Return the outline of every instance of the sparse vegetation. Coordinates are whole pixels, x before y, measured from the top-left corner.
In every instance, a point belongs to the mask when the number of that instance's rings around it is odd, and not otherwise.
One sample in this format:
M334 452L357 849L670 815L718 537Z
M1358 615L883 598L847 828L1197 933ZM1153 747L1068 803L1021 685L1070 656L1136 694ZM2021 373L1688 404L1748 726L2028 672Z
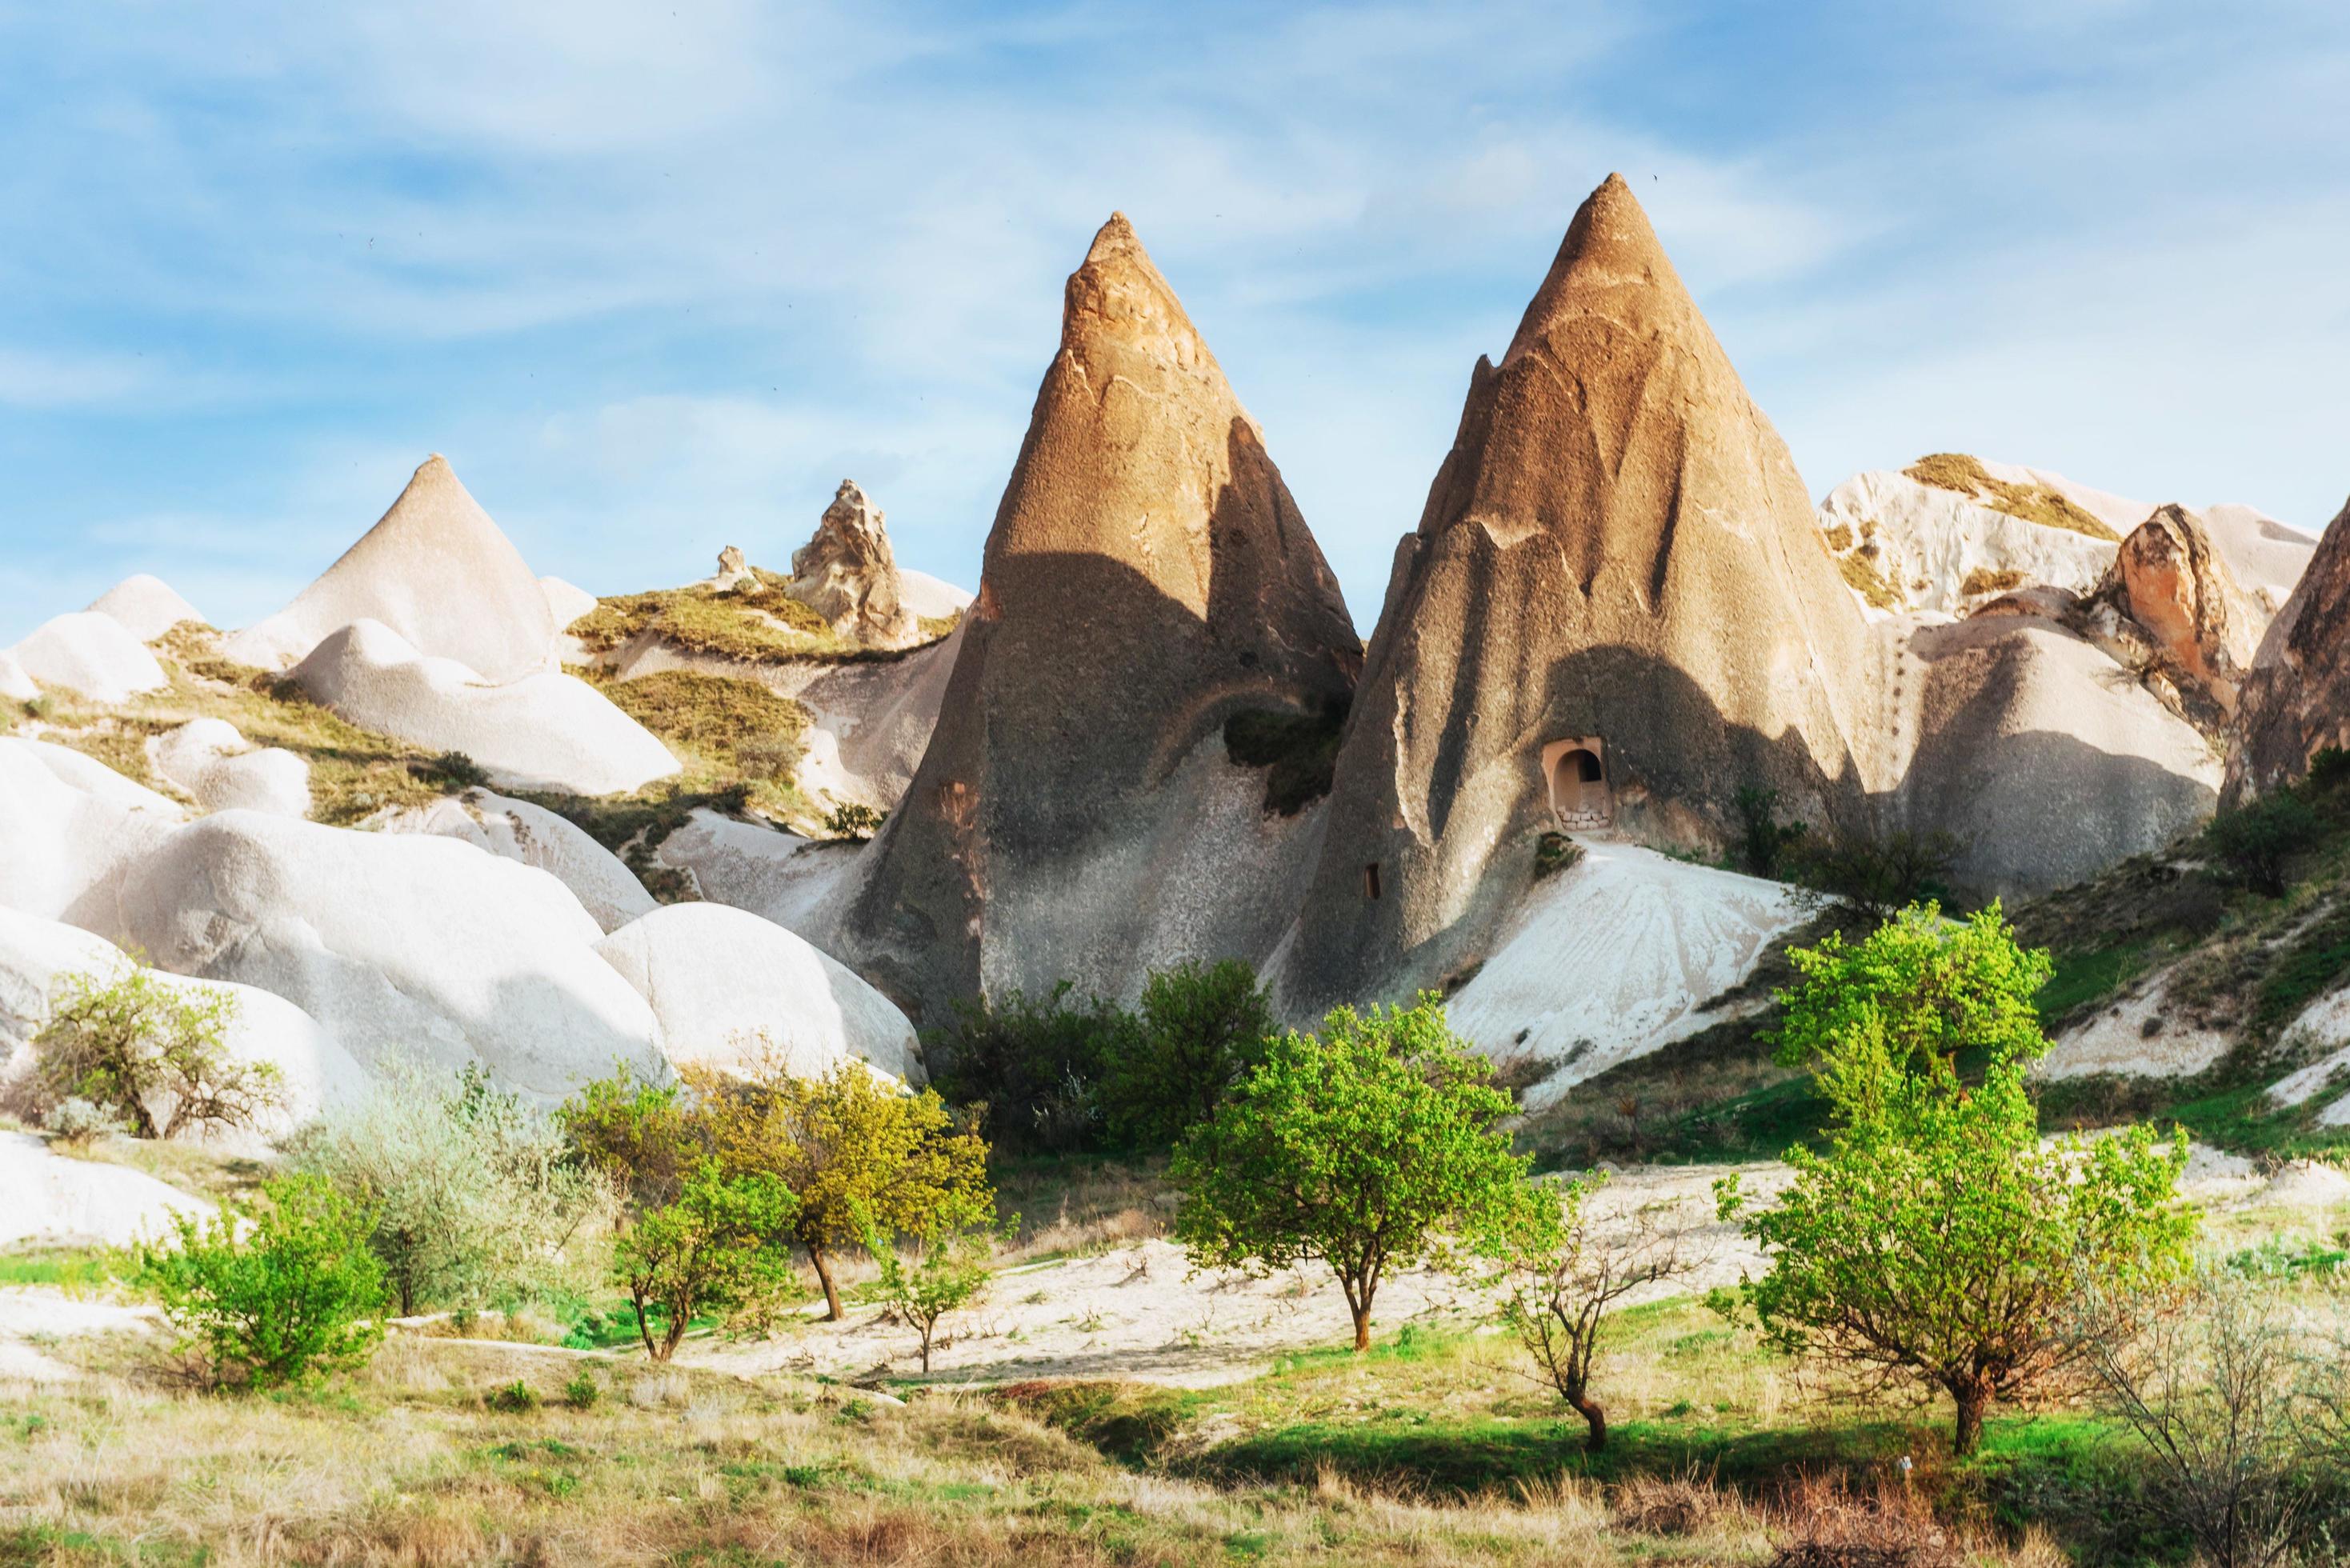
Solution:
M1902 472L1920 483L1954 492L2018 518L2115 543L2121 538L2110 527L2056 490L2043 485L2013 483L1992 478L1979 459L1968 454L1945 452L1926 455Z
M786 1184L767 1173L730 1175L714 1160L704 1160L686 1172L674 1200L640 1213L615 1246L611 1277L628 1294L646 1354L655 1361L669 1361L698 1314L754 1305L788 1282L789 1261L784 1240L798 1204Z
M1880 574L1873 561L1877 549L1872 545L1864 545L1858 549L1837 555L1835 560L1844 580L1872 607L1889 610L1899 609L1904 602L1899 591Z
M2205 843L2247 886L2269 898L2282 897L2286 890L2286 870L2293 858L2312 846L2321 836L2322 825L2316 811L2299 791L2287 787L2217 815L2205 830Z
M852 842L868 842L879 832L886 820L885 813L860 803L849 802L835 805L827 815L824 821L825 831L832 837Z
M1881 830L1865 822L1846 821L1830 823L1824 830L1779 839L1778 857L1786 860L1799 881L1837 899L1857 919L1874 922L1888 919L1898 910L1922 900L1954 902L1950 878L1963 845L1954 836L1939 830L1918 832L1905 828Z
M879 1295L885 1306L918 1333L920 1371L928 1375L945 1317L977 1302L992 1279L989 1238L984 1231L929 1227L914 1239L914 1258L910 1262L885 1230L870 1225L864 1233L864 1245L880 1262Z
M838 636L819 615L785 592L785 577L754 568L754 583L723 591L702 584L606 598L567 628L585 649L598 653L616 651L647 632L680 649L753 664L899 658L913 649L871 649ZM918 623L924 647L951 634L959 617L921 618Z
M2022 585L2026 577L2022 571L2012 568L1995 570L1979 566L1970 570L1960 585L1960 595L1963 599L2006 593Z

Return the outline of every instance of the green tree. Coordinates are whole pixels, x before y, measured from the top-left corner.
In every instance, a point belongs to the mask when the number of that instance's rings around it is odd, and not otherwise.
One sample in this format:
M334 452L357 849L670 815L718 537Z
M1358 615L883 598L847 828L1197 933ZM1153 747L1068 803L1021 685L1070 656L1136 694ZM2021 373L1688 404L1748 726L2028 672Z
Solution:
M2087 1347L2071 1330L2088 1299L2129 1300L2182 1270L2196 1219L2176 1194L2185 1160L2184 1136L2160 1142L2147 1127L2043 1147L2024 1074L2046 1047L2029 1002L2048 971L2044 954L2020 952L1994 906L1962 926L1944 926L1929 906L1910 909L1859 944L1829 943L1796 958L1804 981L1789 995L1783 1053L1812 1056L1816 1085L1831 1108L1827 1151L1788 1150L1794 1178L1773 1206L1747 1213L1736 1177L1717 1185L1721 1210L1765 1250L1770 1270L1748 1293L1768 1337L1791 1353L1814 1355L1888 1380L1918 1379L1953 1399L1955 1450L1971 1452L1991 1404L2078 1365ZM1981 1083L1966 1083L1955 1057L1961 1049L1986 1058Z
M84 971L65 977L47 1023L36 1037L36 1097L46 1108L77 1097L113 1113L140 1138L165 1138L203 1128L248 1127L283 1103L282 1076L275 1064L238 1062L225 1042L238 1011L233 994L218 989L171 987L143 965L130 960L112 971Z
M691 1172L707 1154L707 1130L676 1085L644 1081L624 1065L610 1076L588 1083L554 1113L573 1150L587 1166L603 1175L634 1210L643 1211L674 1202Z
M363 1362L382 1335L381 1324L371 1318L386 1302L384 1272L367 1243L368 1215L316 1176L294 1175L265 1183L262 1202L244 1216L225 1206L208 1221L181 1215L168 1241L140 1248L133 1280L154 1295L188 1347L199 1351L214 1383L272 1387Z
M783 1180L769 1173L727 1174L716 1161L706 1159L686 1173L674 1200L642 1214L617 1244L611 1272L634 1304L640 1337L651 1360L669 1360L697 1314L747 1305L789 1281L789 1253L782 1241L798 1201ZM664 1325L656 1338L651 1319L658 1312Z
M820 1079L795 1078L773 1051L755 1058L743 1078L689 1068L686 1082L710 1109L712 1146L728 1169L740 1175L764 1170L783 1179L799 1199L785 1236L806 1251L823 1288L830 1322L845 1317L833 1265L840 1252L862 1244L870 1227L928 1236L958 1227L993 1223L995 1198L986 1178L987 1144L959 1126L935 1091L910 1093L855 1061L844 1062Z
M1271 1003L1249 963L1230 959L1211 966L1190 962L1149 974L1141 995L1137 1027L1113 1035L1119 1049L1107 1070L1104 1096L1110 1129L1130 1148L1157 1150L1169 1147L1194 1124L1211 1119L1222 1103L1261 1056L1265 1041L1276 1032Z
M946 1315L978 1300L992 1279L989 1239L983 1231L951 1230L916 1238L915 1257L910 1263L886 1231L868 1226L863 1242L880 1264L879 1297L889 1309L918 1332L921 1371L929 1374L939 1328Z
M1368 1347L1370 1314L1378 1286L1388 1271L1430 1260L1449 1263L1461 1252L1500 1257L1514 1229L1534 1213L1536 1197L1499 1123L1514 1108L1484 1066L1448 1029L1440 1000L1429 993L1411 1008L1337 1009L1316 1034L1289 1033L1276 1038L1211 1121L1196 1126L1175 1150L1170 1175L1185 1193L1175 1230L1199 1265L1265 1272L1317 1259L1336 1273L1353 1316L1356 1350Z
M2204 831L2207 846L2249 887L2269 898L2281 897L2286 889L2286 876L2292 857L2313 846L2323 834L2323 819L2299 789L2288 787L2215 816Z
M504 1293L525 1292L555 1282L565 1247L579 1227L608 1207L607 1183L572 1157L558 1129L514 1093L497 1088L477 1064L452 1076L406 1058L379 1064L375 1091L357 1105L336 1108L296 1136L286 1150L295 1169L319 1174L371 1216L369 1244L384 1265L402 1316L430 1305L479 1306Z
M1127 1011L1098 997L1078 1003L1072 984L1064 981L1040 1000L1016 991L996 997L954 1003L951 1026L926 1036L941 1090L952 1104L977 1111L982 1131L993 1147L1055 1154L1100 1149L1107 1139L1101 1089L1108 1067L1129 1049L1126 1040L1138 1023Z

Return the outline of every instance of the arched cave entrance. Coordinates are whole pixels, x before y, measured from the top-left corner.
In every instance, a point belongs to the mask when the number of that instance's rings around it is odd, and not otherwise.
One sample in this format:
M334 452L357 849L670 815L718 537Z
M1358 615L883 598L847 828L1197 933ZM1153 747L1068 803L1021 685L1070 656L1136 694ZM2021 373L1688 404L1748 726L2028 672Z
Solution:
M1613 801L1606 773L1604 743L1597 737L1577 737L1552 742L1544 747L1541 759L1553 814L1564 830L1604 828L1613 821Z

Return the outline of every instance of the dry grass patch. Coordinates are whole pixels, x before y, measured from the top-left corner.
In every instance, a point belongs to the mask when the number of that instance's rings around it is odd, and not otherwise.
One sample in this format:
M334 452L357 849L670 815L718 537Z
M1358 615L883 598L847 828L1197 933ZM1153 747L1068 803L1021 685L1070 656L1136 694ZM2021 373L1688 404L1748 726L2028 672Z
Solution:
M1903 471L1906 476L1924 484L1954 492L2024 520L2110 542L2119 542L2120 535L2053 487L1997 480L1970 453L1929 453Z
M1870 557L1876 553L1874 545L1863 545L1860 549L1835 556L1839 570L1847 585L1857 592L1869 606L1884 609L1898 609L1903 602L1898 590L1878 572Z

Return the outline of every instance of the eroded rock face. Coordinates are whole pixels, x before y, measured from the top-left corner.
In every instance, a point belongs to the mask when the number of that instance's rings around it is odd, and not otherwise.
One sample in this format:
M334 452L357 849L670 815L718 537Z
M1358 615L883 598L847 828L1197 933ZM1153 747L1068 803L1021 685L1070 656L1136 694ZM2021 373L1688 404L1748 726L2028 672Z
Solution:
M1529 883L1539 830L1551 826L1554 759L1576 763L1620 831L1652 841L1712 846L1727 838L1741 786L1775 787L1783 811L1813 819L1859 799L1869 780L1856 737L1866 730L1867 628L1821 541L1804 485L1783 444L1750 399L1621 178L1613 176L1583 204L1501 363L1478 362L1454 445L1434 481L1418 532L1403 540L1340 753L1320 862L1281 980L1292 1012L1410 991L1471 961L1510 898Z
M881 649L908 646L920 636L914 615L905 603L894 554L885 528L885 516L853 481L844 479L823 515L814 537L793 555L789 594L825 618L837 635Z
M2326 530L2298 585L2269 628L2252 659L2252 668L2241 685L2222 795L2224 803L2236 804L2275 789L2299 776L2320 748L2350 746L2350 505L2346 505Z
M835 935L818 936L924 1023L976 990L1045 989L1066 977L1109 994L1130 990L1149 965L1180 957L1263 956L1288 919L1309 837L1303 818L1266 816L1263 777L1225 760L1222 725L1235 712L1318 713L1347 702L1361 649L1336 585L1265 449L1261 433L1123 216L1112 216L1067 284L1063 332L987 544L978 600L966 615L938 726L905 799L865 856L869 867Z
M2077 612L2083 629L2126 663L2161 680L2185 713L2210 728L2219 729L2235 710L2239 685L2255 650L2262 614L2241 589L2199 518L2175 504L2160 507L2124 540L2111 566Z
M711 587L723 591L754 583L755 578L748 565L744 553L737 546L730 545L722 548L717 559L717 572L711 580Z

